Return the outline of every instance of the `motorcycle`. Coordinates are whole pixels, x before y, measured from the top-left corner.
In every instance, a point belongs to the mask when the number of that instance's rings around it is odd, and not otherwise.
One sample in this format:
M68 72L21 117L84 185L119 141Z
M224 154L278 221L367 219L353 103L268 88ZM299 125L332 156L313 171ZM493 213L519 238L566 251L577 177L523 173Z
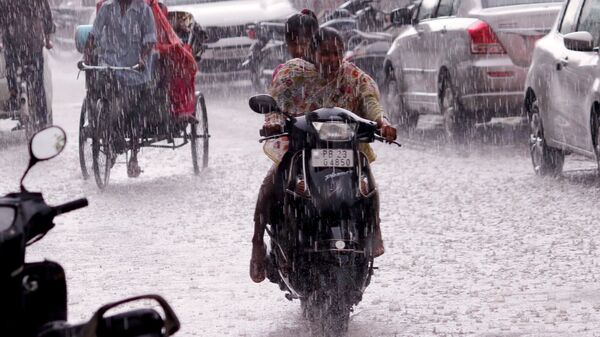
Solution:
M274 135L266 135L262 129L260 142L285 136L289 138L289 149L280 162L275 176L276 206L272 207L267 233L270 238L270 250L266 262L267 277L284 291L288 300L299 299L305 316L310 320L312 331L319 335L332 336L342 336L348 328L349 316L353 306L359 303L365 290L370 283L374 268L373 245L373 233L377 219L376 189L368 159L358 148L358 144L384 140L377 132L377 124L342 108L321 108L300 117L294 117L279 109L274 99L268 95L258 95L250 98L249 105L253 111L263 114L275 112L287 117L283 133Z
M258 92L262 92L266 91L271 81L275 68L289 59L289 54L285 45L284 32L285 24L280 22L261 22L251 25L247 29L248 35L254 39L249 52L242 64L242 68L250 71L250 80L254 91Z
M0 198L0 299L0 335L5 336L32 337L68 337L151 336L155 337L170 336L179 330L180 324L174 312L165 300L157 295L147 295L135 297L101 306L87 323L72 325L67 322L67 289L64 270L58 263L50 261L31 263L25 263L26 248L44 237L54 226L54 217L88 206L88 201L84 198L56 206L49 206L45 201L42 193L29 192L24 186L24 180L31 168L39 162L48 160L55 157L64 149L66 142L66 134L60 127L52 126L39 131L32 136L29 145L30 160L27 168L21 179L20 192L8 194ZM105 316L110 309L141 300L154 300L163 308L164 318L154 309L137 309L110 316Z

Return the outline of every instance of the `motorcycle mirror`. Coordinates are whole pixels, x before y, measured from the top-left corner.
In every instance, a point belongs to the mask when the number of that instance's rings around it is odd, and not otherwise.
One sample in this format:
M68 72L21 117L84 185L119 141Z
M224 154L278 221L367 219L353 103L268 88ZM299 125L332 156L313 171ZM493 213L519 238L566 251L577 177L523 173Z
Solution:
M262 114L266 114L272 112L281 112L281 111L276 102L274 98L269 95L265 94L262 94L253 96L249 99L249 105L251 109L257 113Z
M20 186L21 184L21 191L25 192L26 190L23 185L23 181L29 171L37 162L52 159L62 152L66 144L66 134L64 130L57 126L49 126L35 133L31 138L29 144L29 148L30 160L27 168L21 179Z
M90 320L83 327L80 336L85 337L98 337L97 331L101 321L103 318L106 312L113 308L121 306L125 304L142 300L153 300L157 302L162 309L165 316L164 319L165 336L170 336L176 333L180 328L180 321L171 307L163 297L153 294L144 295L133 297L115 302L107 304L98 309Z

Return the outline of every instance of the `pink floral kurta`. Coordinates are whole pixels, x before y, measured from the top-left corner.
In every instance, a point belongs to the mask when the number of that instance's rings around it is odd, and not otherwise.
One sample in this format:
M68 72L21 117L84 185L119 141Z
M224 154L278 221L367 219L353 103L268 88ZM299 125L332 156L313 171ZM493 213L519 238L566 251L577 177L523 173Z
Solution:
M375 82L372 78L350 62L343 62L336 78L329 81L321 78L314 65L301 59L293 59L287 62L277 73L272 83L270 93L275 99L281 109L296 116L324 107L339 107L351 111L364 118L371 120L377 120L385 114L379 101L380 97L379 91ZM283 138L266 142L264 149L266 154L278 164L287 149L287 139ZM368 144L360 144L361 150L366 154L370 161L375 161L376 155ZM267 124L283 122L282 116L275 114L268 114L265 119Z

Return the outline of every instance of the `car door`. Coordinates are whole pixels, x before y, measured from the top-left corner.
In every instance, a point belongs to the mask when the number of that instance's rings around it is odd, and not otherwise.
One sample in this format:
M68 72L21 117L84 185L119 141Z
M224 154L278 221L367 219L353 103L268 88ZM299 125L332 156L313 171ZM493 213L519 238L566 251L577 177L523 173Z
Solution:
M565 11L558 28L557 40L552 52L552 61L550 81L546 95L543 104L544 109L543 112L544 131L546 137L564 145L567 144L567 133L569 129L569 120L567 115L567 111L572 111L568 104L572 104L575 100L566 91L570 85L565 82L568 78L564 69L566 64L568 68L568 51L564 44L564 35L575 31L582 0L569 0Z
M433 45L429 23L433 19L435 11L440 0L423 0L420 4L415 14L415 23L410 31L406 31L405 41L407 52L402 54L407 56L403 66L403 73L405 89L404 94L411 110L427 113L432 111L431 100L431 89L427 80L432 62L431 57L431 52Z
M590 117L591 103L588 98L594 83L595 76L597 73L599 57L597 51L576 51L567 49L563 59L564 64L561 76L563 80L564 94L565 98L561 100L564 105L560 107L566 121L567 119L566 139L568 144L577 148L587 151L593 151L590 130ZM600 36L600 0L585 0L581 10L576 31L585 31L591 33L594 38L594 46L598 48L598 39Z

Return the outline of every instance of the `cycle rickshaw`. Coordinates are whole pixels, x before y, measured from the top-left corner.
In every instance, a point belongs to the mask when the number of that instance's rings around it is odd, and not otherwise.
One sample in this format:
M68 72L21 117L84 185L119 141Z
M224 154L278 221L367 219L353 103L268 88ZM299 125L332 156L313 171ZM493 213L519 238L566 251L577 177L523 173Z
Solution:
M121 71L137 71L139 66L125 67L95 66L78 63L79 69L85 71L87 93L81 109L79 128L79 157L83 178L88 179L92 173L99 188L103 189L109 184L110 172L116 161L117 155L126 154L135 146L139 148L146 147L177 149L190 144L193 173L198 174L208 166L209 138L207 111L203 94L194 90L194 78L196 67L195 59L199 57L203 51L202 40L206 37L198 33L202 31L192 21L190 33L184 43L180 40L167 20L166 16L155 0L146 0L153 10L159 38L157 57L167 60L156 74L144 97L141 111L142 118L135 122L142 123L138 129L142 133L133 137L127 128L118 127L123 120L118 119L115 126L115 110L114 100L111 96L115 73ZM192 58L194 72L190 81L190 70L188 66L187 80L182 80L181 76L165 76L172 70L173 62L168 61L175 55ZM82 50L90 27L79 26L77 47ZM177 118L183 108L189 118ZM182 69L177 69L176 73L182 73ZM161 43L161 38L168 43Z

